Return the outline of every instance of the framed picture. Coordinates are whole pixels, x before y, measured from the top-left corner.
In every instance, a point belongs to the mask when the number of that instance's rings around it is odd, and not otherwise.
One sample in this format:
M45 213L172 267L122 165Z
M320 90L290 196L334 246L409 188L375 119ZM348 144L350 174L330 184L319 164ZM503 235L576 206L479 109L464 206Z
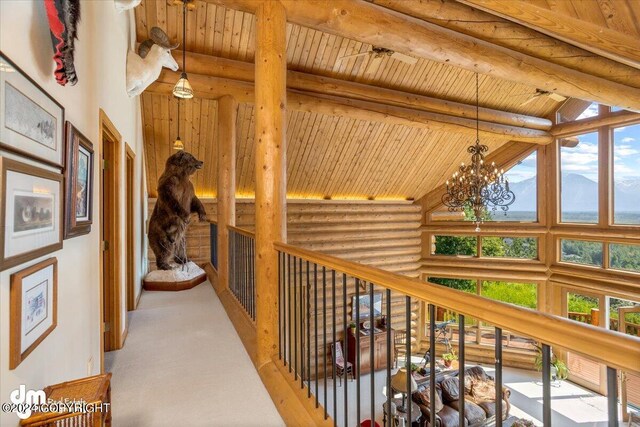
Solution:
M0 51L0 147L18 154L38 160L57 167L64 167L64 108L4 55Z
M55 328L57 324L57 258L51 258L46 260L11 275L10 300L10 369L15 369Z
M3 196L0 202L0 256L0 271L10 268L62 248L63 208L63 196L62 189L63 175L22 163L5 157L0 157L0 190Z
M355 321L364 320L370 319L370 297L369 293L364 295L360 295L358 300L355 295L352 298L352 314L351 318ZM376 292L373 296L373 314L374 318L382 317L382 293ZM359 307L359 318L356 318L356 303Z
M66 141L67 155L65 173L65 217L64 238L66 239L89 233L91 229L92 219L93 171L93 147L91 142L74 127L71 123L66 121Z

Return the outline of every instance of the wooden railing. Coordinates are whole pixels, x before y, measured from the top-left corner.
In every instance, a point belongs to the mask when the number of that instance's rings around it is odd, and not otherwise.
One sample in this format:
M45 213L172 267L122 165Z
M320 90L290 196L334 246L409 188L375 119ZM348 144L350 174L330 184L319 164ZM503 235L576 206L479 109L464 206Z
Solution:
M210 261L213 266L217 271L218 268L218 226L216 221L209 220L210 226Z
M361 323L357 322L353 334L359 342L355 347L348 344L347 334L348 283L355 284L356 300L363 296L369 307L375 304L374 294L382 290L379 315L386 317L386 328L381 329L380 346L376 343L375 348L384 349L383 354L374 355L374 334L370 333L362 339L371 342L364 355L371 365L374 360L387 360L386 388L391 391L391 360L395 358L391 320L400 310L404 317L405 331L411 331L413 322L412 301L427 302L430 320L429 349L425 355L429 368L426 373L432 397L435 393L436 366L436 307L458 313L458 345L460 394L464 396L465 354L465 316L493 326L496 367L495 385L497 393L502 393L502 364L503 328L531 338L541 344L543 392L543 421L545 426L551 426L551 347L569 349L607 366L608 403L610 423L617 423L617 369L640 374L640 339L556 316L462 292L434 284L422 282L382 270L281 243L274 243L280 254L279 315L279 356L299 380L301 388L307 383L309 398L314 388L316 405L332 406L334 423L342 425L354 425L348 414L356 414L357 425L361 423L360 404L361 395L360 374L362 358L360 343ZM346 370L350 359L358 381L355 402L349 400L346 386L343 398L337 398L336 381L333 381L333 403L327 400L327 379L340 374L340 361ZM374 376L370 375L371 420L380 415L374 401ZM391 293L404 295L406 307L399 307L392 300ZM412 336L406 339L405 360L411 360ZM392 414L391 393L387 392L387 400L383 410L385 414ZM429 416L430 425L437 425L433 399ZM502 399L495 399L495 414L503 414ZM337 403L343 404L344 420L337 420ZM343 354L338 353L335 345L328 349L326 344L338 343L342 340ZM360 303L350 309L359 320ZM501 416L495 419L497 427L502 425ZM323 393L319 393L319 385L324 381ZM407 405L409 419L412 405ZM336 330L342 331L342 338L336 334ZM374 325L374 317L366 318ZM407 389L413 390L408 379Z

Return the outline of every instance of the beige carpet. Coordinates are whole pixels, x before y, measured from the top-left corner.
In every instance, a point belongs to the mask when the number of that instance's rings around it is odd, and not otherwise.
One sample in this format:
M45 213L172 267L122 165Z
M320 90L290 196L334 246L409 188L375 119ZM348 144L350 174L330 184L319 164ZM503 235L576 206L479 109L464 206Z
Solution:
M280 426L284 424L213 289L210 283L206 282L190 290L178 292L144 292L138 309L131 313L128 337L123 349L105 354L105 369L113 374L112 385L113 427L204 426Z

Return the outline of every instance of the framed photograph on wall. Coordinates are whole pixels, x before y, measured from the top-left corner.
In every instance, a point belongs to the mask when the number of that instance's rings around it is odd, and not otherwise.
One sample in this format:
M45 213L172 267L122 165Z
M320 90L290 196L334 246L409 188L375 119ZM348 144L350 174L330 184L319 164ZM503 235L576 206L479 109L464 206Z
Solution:
M93 179L93 147L91 142L74 127L68 120L65 125L66 131L66 143L67 155L65 173L65 217L64 238L66 239L90 233L92 223Z
M64 167L64 108L0 51L0 147L27 157L38 160L56 167Z
M63 175L29 165L4 157L0 157L0 191L3 196L0 202L0 264L0 272L62 248L63 224Z
M382 293L378 292L373 293L373 307L369 307L371 304L370 295L366 294L359 295L359 299L358 300L354 294L352 297L352 312L351 319L354 321L366 320L370 319L370 310L373 308L373 317L377 319L378 317L382 316L382 311L383 307L382 300ZM358 313L356 313L356 305L358 305ZM356 314L359 314L359 318L356 318Z
M57 258L50 258L11 275L10 300L10 369L15 369L55 328L57 324Z

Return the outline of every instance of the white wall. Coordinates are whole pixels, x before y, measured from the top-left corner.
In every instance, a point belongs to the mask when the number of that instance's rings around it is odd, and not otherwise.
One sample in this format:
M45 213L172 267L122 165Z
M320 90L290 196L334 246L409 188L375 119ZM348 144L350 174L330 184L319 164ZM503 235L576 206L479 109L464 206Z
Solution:
M38 389L47 385L99 373L101 352L100 343L100 230L99 191L95 191L93 200L94 222L90 234L63 241L63 249L0 273L0 402L9 402L9 393L23 383L28 388ZM146 248L142 238L141 197L146 201L146 194L140 194L144 168L142 162L142 137L140 103L138 98L129 99L125 91L126 52L135 37L132 13L117 14L111 0L85 1L81 3L81 18L75 60L79 81L76 86L59 87L53 76L53 53L45 11L40 1L2 0L0 4L0 50L65 107L65 118L73 123L94 145L95 154L94 181L98 190L100 181L99 108L103 109L136 155L135 202L136 295L140 292L139 283L146 267L144 253ZM58 326L15 370L9 370L9 295L11 274L49 257L58 257ZM17 416L3 412L0 416L0 426L17 425ZM125 268L122 268L122 314L126 320ZM126 182L124 178L125 152L123 143L121 154L122 158L121 182ZM122 210L121 218L125 218L125 194L122 190L120 203ZM126 265L123 245L122 266ZM125 234L124 223L121 231L124 242ZM0 151L1 155L12 156Z

